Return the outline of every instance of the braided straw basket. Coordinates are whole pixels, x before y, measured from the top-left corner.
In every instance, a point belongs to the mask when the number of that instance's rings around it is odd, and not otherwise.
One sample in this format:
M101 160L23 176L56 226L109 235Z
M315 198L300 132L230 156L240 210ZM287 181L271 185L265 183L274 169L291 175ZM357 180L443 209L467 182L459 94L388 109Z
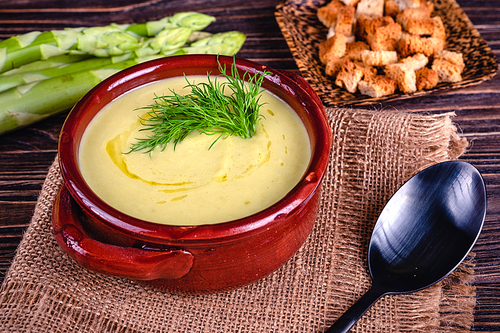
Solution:
M461 52L466 66L462 75L463 80L456 83L440 83L434 89L407 94L398 91L391 95L379 98L374 98L358 93L353 94L336 86L333 79L325 74L324 66L319 59L318 44L326 39L327 29L316 17L317 9L325 5L328 1L308 0L289 0L277 6L275 17L297 64L302 75L314 89L326 106L357 105L366 105L376 102L410 98L442 90L457 89L478 84L493 77L498 69L496 57L462 9L454 0L432 0L435 8L434 14L439 15L442 19L447 33L446 50Z

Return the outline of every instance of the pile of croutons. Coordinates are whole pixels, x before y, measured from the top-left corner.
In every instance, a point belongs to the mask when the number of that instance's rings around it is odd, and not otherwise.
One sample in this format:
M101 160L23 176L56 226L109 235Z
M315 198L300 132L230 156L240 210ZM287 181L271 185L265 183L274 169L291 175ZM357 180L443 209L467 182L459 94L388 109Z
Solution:
M393 94L397 89L403 93L413 93L417 91L432 89L440 82L457 82L462 80L462 73L465 67L462 54L445 50L446 30L440 17L434 14L434 4L425 0L334 0L318 9L317 17L328 29L327 40L319 44L319 58L325 66L325 71L328 76L332 76L336 85L353 93L358 92L376 98Z

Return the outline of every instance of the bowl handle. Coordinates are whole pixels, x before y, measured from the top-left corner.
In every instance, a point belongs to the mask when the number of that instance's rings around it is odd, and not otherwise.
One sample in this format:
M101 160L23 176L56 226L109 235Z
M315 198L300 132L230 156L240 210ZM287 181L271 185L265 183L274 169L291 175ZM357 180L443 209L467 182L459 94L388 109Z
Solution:
M65 184L54 201L52 220L53 232L58 243L67 254L74 259L82 266L92 271L109 275L128 278L134 280L179 279L189 272L193 264L194 257L190 252L180 249L152 251L129 247L124 247L103 243L89 237L83 230L77 214L71 213L71 195L62 195Z

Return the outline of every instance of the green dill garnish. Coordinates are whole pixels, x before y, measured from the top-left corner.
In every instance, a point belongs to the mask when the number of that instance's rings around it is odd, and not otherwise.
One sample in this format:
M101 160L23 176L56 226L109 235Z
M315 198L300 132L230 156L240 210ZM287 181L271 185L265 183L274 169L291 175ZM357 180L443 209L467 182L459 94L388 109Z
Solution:
M207 135L219 135L208 148L210 149L220 138L235 135L245 138L250 138L254 135L259 118L264 116L259 114L259 109L264 103L259 104L260 97L263 91L260 86L268 72L260 73L256 71L252 76L247 70L241 79L234 61L231 67L231 75L226 74L226 68L219 63L219 70L227 81L221 82L207 74L209 80L205 83L193 84L185 77L188 86L192 91L185 95L181 95L170 89L171 95L155 96L153 104L139 110L150 110L140 119L144 127L139 131L152 131L151 135L144 138L139 138L131 147L128 153L143 150L149 154L158 147L164 150L169 142L174 142L174 147L191 133L196 130Z

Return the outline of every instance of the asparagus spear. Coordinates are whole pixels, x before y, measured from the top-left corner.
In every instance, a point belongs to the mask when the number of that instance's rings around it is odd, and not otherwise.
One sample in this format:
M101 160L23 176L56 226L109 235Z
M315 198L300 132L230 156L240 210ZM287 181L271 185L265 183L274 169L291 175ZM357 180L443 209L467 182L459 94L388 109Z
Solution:
M83 54L63 54L65 55L56 56L49 59L36 61L8 71L1 74L0 73L0 77L8 75L23 73L27 73L41 70L45 69L58 67L69 64L88 59L94 56Z
M12 37L4 41L0 42L0 73L41 59L45 59L66 53L68 49L72 46L77 38L78 34L77 32L67 31L52 31L48 32L40 33L27 46L24 40L29 40L25 38ZM2 48L2 44L7 46ZM33 33L30 37L35 36Z
M92 52L97 56L121 55L135 49L142 47L141 40L144 35L153 36L166 29L181 27L197 30L203 29L215 19L205 14L191 12L176 14L158 21L154 21L142 24L134 24L126 26L113 24L105 27L80 28L39 32L34 32L9 38L0 42L0 73L40 59L46 59L72 51L83 52Z
M94 69L131 58L136 57L140 58L157 54L170 55L175 54L190 38L191 33L193 32L191 28L181 27L166 29L159 33L156 37L149 39L142 43L140 48L136 50L129 50L134 52L125 53L123 56L105 57L105 52L111 51L98 48L99 44L91 38L84 41L79 40L79 44L86 44L78 47L86 53L100 54L103 57L94 58L81 61L66 65L27 72L25 68L20 72L15 69L0 75L0 92L22 85L84 70ZM36 63L44 64L42 60L23 66L26 67L37 67ZM90 34L104 35L94 28ZM119 51L113 51L110 53L122 53ZM11 73L10 76L5 74Z
M84 70L94 69L131 58L135 56L139 58L156 54L169 55L178 54L201 53L229 55L237 54L245 39L245 35L239 32L229 32L216 34L196 41L189 46L180 49L187 41L191 40L191 29L182 27L167 30L148 42L144 47L136 50L132 53L127 54L123 57L119 57L93 58L57 67L43 68L39 70L27 71L26 67L32 67L36 68L35 64L40 63L42 66L45 61L41 61L26 65L16 71L15 69L0 75L0 92L22 85Z
M16 73L9 75L0 75L0 92L22 85L28 84L33 82L45 80L50 78L73 73L85 70L95 69L118 62L125 60L123 57L108 57L104 58L93 58L77 62L56 67L26 72Z
M20 128L69 109L86 93L97 84L109 76L133 65L149 60L165 56L165 51L160 54L148 57L134 58L112 64L92 70L81 71L15 87L0 93L0 134ZM212 53L211 51L216 50L218 54L233 55L240 49L245 39L243 34L239 33L228 32L214 35L200 40L184 48L175 51L169 50L170 54L203 53ZM199 49L195 44L199 42Z
M26 85L16 87L0 93L0 133L7 132L33 123L71 108L82 96L101 81L125 68L132 66L148 59L142 59L137 58L106 66L93 70L82 71L45 80Z
M191 28L185 27L177 27L163 30L155 37L146 40L143 44L143 46L133 51L137 57L142 57L150 55L160 54L162 52L165 54L169 54L178 50L187 43L193 31Z
M228 32L218 33L206 38L201 39L196 41L192 43L188 46L183 48L184 52L188 54L202 53L207 54L232 55L236 54L241 48L246 38L246 35L240 32L236 31L230 31Z
M186 27L191 28L196 31L200 31L206 28L211 23L215 21L215 17L195 12L183 12L155 21L150 21L142 24L120 25L111 24L117 26L124 31L135 34L142 37L147 37L156 36L160 31L176 27Z

